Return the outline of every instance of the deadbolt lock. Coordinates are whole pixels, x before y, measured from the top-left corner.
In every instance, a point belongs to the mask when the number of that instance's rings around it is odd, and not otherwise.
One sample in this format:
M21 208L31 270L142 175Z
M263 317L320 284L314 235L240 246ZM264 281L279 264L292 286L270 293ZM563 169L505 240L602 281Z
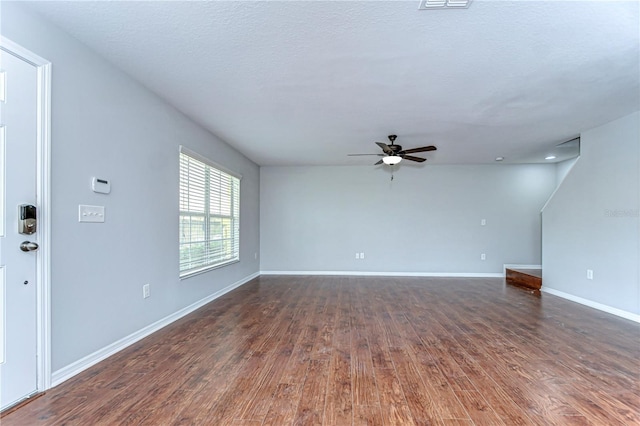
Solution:
M35 206L27 204L23 204L18 206L19 210L18 219L18 233L26 235L31 235L35 233L37 229L37 210Z

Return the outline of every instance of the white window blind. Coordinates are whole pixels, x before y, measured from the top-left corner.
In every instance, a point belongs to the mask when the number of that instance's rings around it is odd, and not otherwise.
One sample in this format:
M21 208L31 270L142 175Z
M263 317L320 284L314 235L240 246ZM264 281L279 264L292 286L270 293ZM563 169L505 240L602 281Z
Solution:
M180 179L179 186L180 198L179 202L180 218L179 231L180 239L179 243L180 259L179 263L180 277L186 277L213 268L222 266L239 260L240 186L240 177L225 170L209 160L181 147L180 152Z

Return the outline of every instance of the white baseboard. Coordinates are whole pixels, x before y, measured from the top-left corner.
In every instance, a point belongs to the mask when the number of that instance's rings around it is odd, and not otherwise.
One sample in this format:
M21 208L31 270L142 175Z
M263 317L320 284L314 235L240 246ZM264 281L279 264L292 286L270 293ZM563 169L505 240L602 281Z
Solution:
M55 387L72 377L103 360L179 319L236 288L259 276L260 272L256 272L176 312L149 325L105 347L52 373L51 382L51 387Z
M547 288L543 286L540 291L553 295L590 307L636 322L640 324L640 315L636 314L606 305L586 299L556 290L555 289Z
M504 273L462 273L440 272L382 272L360 271L260 271L260 275L315 275L338 276L384 276L391 277L395 276L400 277L461 277L484 278L500 278L504 277Z
M506 269L542 269L542 265L521 264L504 264L503 267L503 276L506 276Z

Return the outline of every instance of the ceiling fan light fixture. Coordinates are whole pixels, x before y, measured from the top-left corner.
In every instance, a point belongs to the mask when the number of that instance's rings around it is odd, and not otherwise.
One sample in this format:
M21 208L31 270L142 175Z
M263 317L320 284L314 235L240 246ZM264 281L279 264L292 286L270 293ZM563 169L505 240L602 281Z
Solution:
M400 156L394 155L390 155L385 157L381 160L386 164L389 165L394 165L399 163L402 159Z

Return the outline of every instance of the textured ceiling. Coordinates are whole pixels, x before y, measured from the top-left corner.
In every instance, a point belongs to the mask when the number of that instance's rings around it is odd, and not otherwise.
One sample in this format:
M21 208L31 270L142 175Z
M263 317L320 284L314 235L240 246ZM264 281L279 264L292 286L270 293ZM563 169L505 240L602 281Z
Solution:
M405 148L434 144L439 151L427 154L430 163L490 163L498 156L505 156L505 162L540 162L555 145L578 136L583 131L640 109L639 2L553 1L474 1L469 9L420 11L416 1L112 2L25 2L28 6L110 60L180 110L261 165L373 164L375 157L346 157L347 153L378 153L373 141L386 141L387 134L394 133Z

